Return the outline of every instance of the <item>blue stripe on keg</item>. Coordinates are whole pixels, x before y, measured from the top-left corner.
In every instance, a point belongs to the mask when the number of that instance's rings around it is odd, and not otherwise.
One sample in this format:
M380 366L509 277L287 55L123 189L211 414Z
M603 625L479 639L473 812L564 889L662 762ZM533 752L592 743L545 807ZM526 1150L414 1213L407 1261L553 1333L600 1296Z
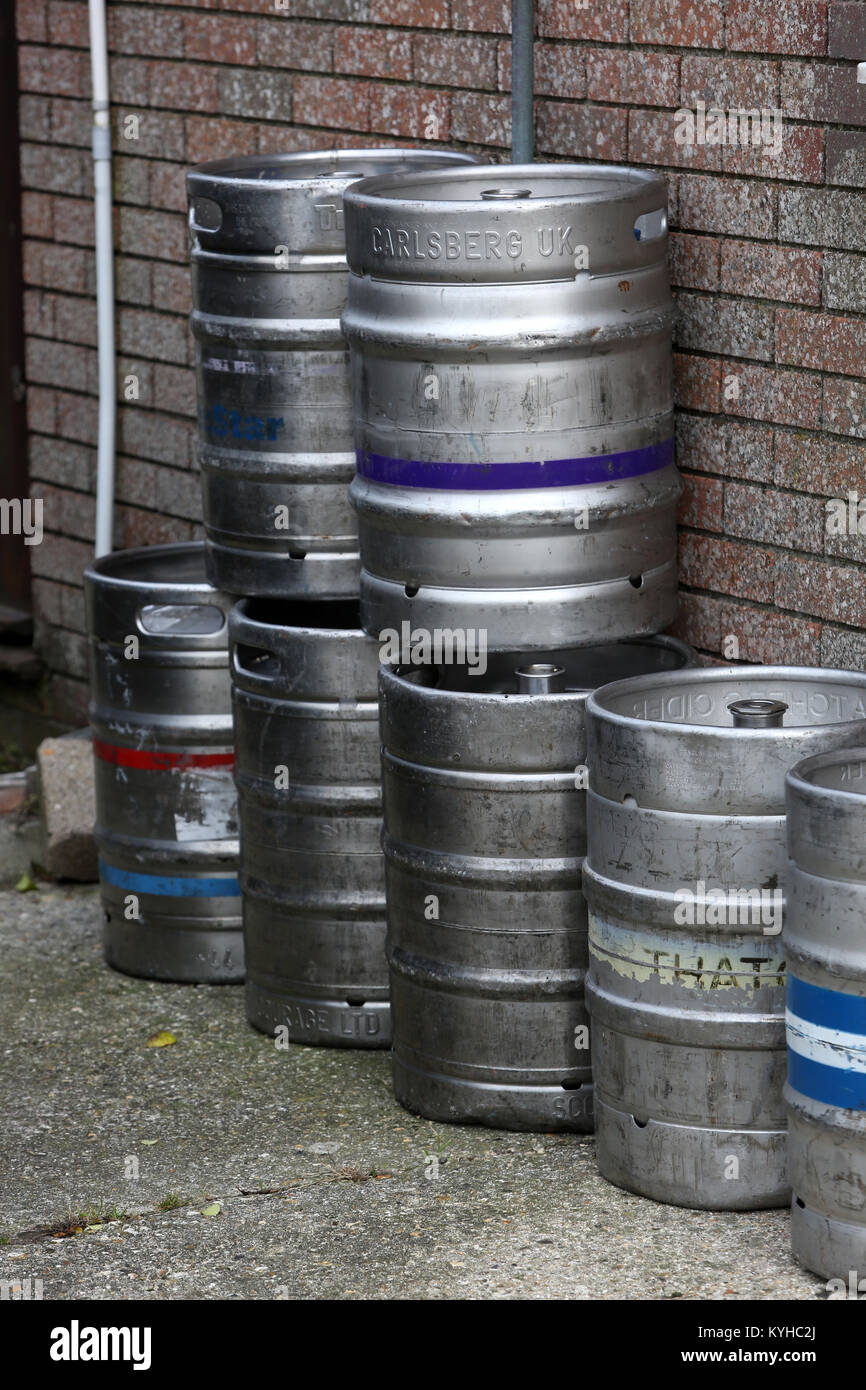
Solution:
M790 1087L800 1094L819 1103L841 1109L866 1111L866 1073L859 1071L847 1071L835 1066L828 1066L805 1057L788 1047L788 1079Z
M393 458L360 450L356 452L356 465L359 476L387 485L434 490L514 490L550 487L563 487L627 479L655 471L674 463L674 439L670 438L654 445L610 454L548 460L531 460L508 462L433 462Z
M172 877L130 872L119 869L99 859L99 876L109 884L133 892L158 896L185 897L240 897L241 890L237 876L200 878L196 877Z
M866 1110L866 998L845 993L809 983L789 974L786 1025L788 1047L788 1081L793 1090L819 1103L842 1109Z
M806 982L789 972L787 992L787 1004L789 1011L800 1019L824 1027L862 1035L866 1046L866 997L842 993Z

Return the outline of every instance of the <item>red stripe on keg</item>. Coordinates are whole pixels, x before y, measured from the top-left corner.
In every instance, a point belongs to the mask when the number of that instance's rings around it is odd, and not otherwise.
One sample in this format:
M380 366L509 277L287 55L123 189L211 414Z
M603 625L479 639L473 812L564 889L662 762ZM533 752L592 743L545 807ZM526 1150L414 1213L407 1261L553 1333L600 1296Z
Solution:
M102 760L119 766L145 770L158 771L199 767L233 766L235 758L234 752L222 753L196 753L140 750L115 745L93 738L93 747L95 755Z

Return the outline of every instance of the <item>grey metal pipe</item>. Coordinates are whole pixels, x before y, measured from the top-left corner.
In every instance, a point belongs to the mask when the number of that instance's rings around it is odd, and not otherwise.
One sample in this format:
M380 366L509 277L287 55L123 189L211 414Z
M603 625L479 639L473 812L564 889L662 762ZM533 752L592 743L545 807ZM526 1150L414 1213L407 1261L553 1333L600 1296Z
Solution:
M534 152L534 120L533 107L534 85L534 0L512 0L512 162L517 165L532 162Z

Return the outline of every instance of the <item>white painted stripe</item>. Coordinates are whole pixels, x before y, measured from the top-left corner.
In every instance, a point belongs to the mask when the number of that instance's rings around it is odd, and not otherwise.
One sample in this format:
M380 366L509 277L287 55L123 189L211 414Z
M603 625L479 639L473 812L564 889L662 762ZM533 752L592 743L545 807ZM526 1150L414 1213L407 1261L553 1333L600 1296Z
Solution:
M787 1010L786 1015L787 1043L789 1047L800 1055L815 1062L847 1071L866 1072L866 1036L818 1025L799 1017Z

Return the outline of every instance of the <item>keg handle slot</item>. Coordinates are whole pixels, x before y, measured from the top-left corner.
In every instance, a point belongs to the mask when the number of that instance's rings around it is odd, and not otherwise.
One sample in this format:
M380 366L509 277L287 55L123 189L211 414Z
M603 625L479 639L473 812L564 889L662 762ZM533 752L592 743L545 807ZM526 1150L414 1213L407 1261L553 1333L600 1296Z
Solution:
M226 625L226 616L222 609L210 604L187 604L174 602L167 604L148 604L140 608L136 616L136 624L141 632L151 636L170 638L214 636L220 633Z
M789 707L787 703L779 700L747 698L730 702L727 707L732 716L734 728L782 728L784 715Z
M653 211L644 213L637 217L634 224L634 233L636 241L645 242L661 239L666 233L668 225L667 220L667 212L665 208L660 208Z
M242 676L251 678L259 682L270 685L276 682L280 669L280 661L277 653L267 648L239 642L232 645L231 656L232 673L237 677ZM267 662L269 669L264 669Z
M223 220L223 210L219 203L212 198L196 195L191 200L189 211L189 226L192 233L201 232L212 233L220 230Z

